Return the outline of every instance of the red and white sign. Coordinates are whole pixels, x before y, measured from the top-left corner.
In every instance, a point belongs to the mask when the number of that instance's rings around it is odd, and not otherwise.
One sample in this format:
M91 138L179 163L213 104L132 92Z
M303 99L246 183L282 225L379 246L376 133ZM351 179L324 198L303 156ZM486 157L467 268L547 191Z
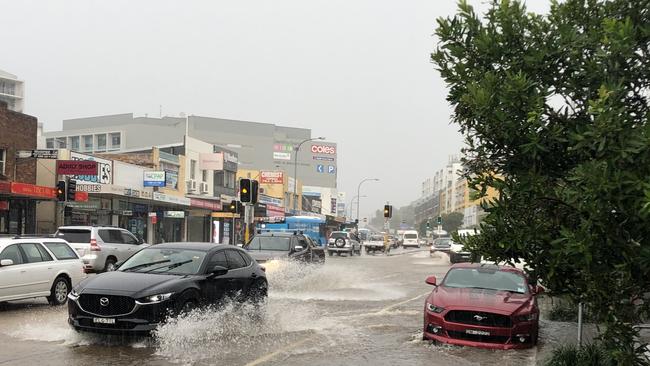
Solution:
M272 217L284 217L285 215L284 208L268 204L266 206L267 216Z
M311 150L312 153L316 154L320 154L335 155L336 153L336 148L335 146L321 145L312 145Z
M0 193L8 193L17 195L22 196L38 198L51 199L56 198L56 192L55 188L34 185L25 183L13 182L6 182L0 183Z
M284 182L284 175L283 171L261 171L260 174L260 183L263 184L283 184Z
M222 210L222 206L221 202L217 201L213 201L205 200L190 198L190 206L195 207L206 209L214 211L220 211Z
M97 161L81 160L57 160L56 169L58 175L70 175L93 176L97 175Z

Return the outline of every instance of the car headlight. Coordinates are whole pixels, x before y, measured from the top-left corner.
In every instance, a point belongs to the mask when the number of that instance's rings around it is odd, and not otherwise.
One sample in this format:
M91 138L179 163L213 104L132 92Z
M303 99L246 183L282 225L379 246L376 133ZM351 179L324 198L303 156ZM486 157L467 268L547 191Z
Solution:
M439 307L429 303L427 303L427 310L428 310L435 313L441 313L445 310L443 307Z
M79 297L79 293L74 289L72 289L70 293L68 295L68 299L73 300L71 301L76 301Z
M159 294L145 297L138 300L140 303L147 304L154 304L162 302L167 300L174 294L172 293L166 293L164 294Z
M515 318L517 322L525 322L537 320L538 316L538 314L536 313L528 313L530 314L525 314L516 316L516 318Z

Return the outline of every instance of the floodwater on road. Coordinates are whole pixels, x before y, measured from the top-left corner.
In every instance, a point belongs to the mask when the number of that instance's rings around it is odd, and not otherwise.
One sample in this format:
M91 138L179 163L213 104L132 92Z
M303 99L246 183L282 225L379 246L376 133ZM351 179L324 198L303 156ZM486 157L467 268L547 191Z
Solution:
M448 257L443 256L430 257L428 251L409 251L395 250L389 255L364 255L360 257L330 257L324 266L309 266L291 262L275 261L266 264L269 283L269 299L261 311L248 305L229 304L218 309L200 309L170 321L158 329L152 337L134 339L75 333L66 323L67 311L65 307L51 307L41 300L14 302L0 307L0 365L85 365L89 364L134 365L260 365L264 364L311 365L534 365L548 355L551 348L572 340L575 324L542 321L540 345L532 350L498 351L439 345L421 340L423 302L431 288L423 282L427 275L443 276L449 267Z

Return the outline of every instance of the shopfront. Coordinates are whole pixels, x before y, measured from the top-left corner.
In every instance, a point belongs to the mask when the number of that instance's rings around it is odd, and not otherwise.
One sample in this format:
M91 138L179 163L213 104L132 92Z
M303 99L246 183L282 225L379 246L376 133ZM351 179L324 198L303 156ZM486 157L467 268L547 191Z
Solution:
M194 198L190 198L190 203L191 207L189 211L189 215L187 219L188 229L187 233L188 241L193 242L211 242L212 235L211 216L212 212L221 211L222 205L219 200L210 200Z
M187 236L186 229L186 214L190 206L190 199L183 197L169 195L157 192L153 192L153 205L149 219L151 224L153 243L177 242L186 241Z
M39 202L53 200L57 197L53 188L15 182L0 182L0 234L28 234L37 233L36 216L36 207Z

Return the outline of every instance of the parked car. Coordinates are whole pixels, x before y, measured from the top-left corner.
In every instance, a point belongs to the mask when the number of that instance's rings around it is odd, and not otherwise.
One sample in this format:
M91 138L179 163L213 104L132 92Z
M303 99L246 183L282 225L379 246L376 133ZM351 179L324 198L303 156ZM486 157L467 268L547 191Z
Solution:
M471 262L473 257L471 252L465 250L463 245L455 242L452 240L449 252L450 263L454 264L455 263L467 262Z
M135 253L149 245L137 238L129 231L121 228L110 226L63 226L58 229L54 236L58 238L66 240L77 252L84 262L86 273L94 272L115 271L116 264L125 260Z
M159 244L141 250L127 260L115 271L90 277L77 286L69 295L68 322L75 330L102 333L134 334L151 332L171 314L180 314L201 306L220 303L227 298L258 303L264 301L267 295L268 285L264 269L243 250L234 246L184 242Z
M423 339L451 344L497 349L528 348L538 343L539 311L536 298L543 290L540 285L533 287L522 270L508 266L463 263L453 265L439 284L435 276L428 277L425 282L435 287L425 301L423 335Z
M410 247L415 247L415 248L419 247L420 243L419 242L419 235L417 231L413 230L409 230L404 232L404 237L402 246L405 248Z
M447 253L450 251L452 243L453 243L452 239L448 237L444 237L446 238L439 238L435 239L430 247L430 254L432 254L437 251L445 252Z
M399 247L399 239L395 236L390 234L388 238L390 243L391 248L395 249Z
M340 256L342 253L346 253L350 256L353 256L355 254L361 255L361 245L359 239L353 234L349 232L337 231L331 233L328 241L328 245L327 250L330 257L335 253Z
M72 247L63 240L50 237L23 237L18 236L11 238L0 238L0 302L40 297L46 297L49 303L53 305L63 305L67 300L67 296L73 286L76 286L85 275L83 262Z
M375 234L369 236L368 240L364 241L363 245L367 254L369 254L374 253L378 251L383 252L385 251L384 240L384 236L382 235Z
M296 260L307 263L317 263L321 264L325 262L325 253L324 248L320 247L314 243L312 239L305 235L297 233L283 232L270 232L257 233L243 248L246 252L260 264L272 259L289 259Z

